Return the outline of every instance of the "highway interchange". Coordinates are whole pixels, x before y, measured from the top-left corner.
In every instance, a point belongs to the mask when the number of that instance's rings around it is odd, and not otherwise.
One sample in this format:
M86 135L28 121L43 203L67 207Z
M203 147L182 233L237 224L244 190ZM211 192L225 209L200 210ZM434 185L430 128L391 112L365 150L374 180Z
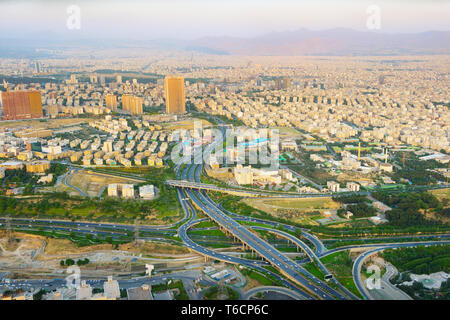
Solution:
M221 228L236 238L256 252L291 281L300 286L309 297L313 297L321 299L358 299L356 296L339 283L336 279L332 279L343 293L338 292L319 279L309 273L257 235L236 221L236 215L233 216L223 210L208 197L204 190L210 190L208 185L202 184L200 180L200 174L202 169L202 165L186 164L182 170L181 164L177 168L178 171L177 178L183 180L179 185L171 180L170 184L180 189L184 189L186 195L192 202L198 208L212 220L216 222ZM261 229L279 234L287 238L303 249L311 260L317 263L321 271L325 274L329 274L328 270L321 262L318 255L325 255L325 250L323 244L319 244L320 240L304 231L310 241L316 245L316 252L313 252L304 242L288 233L273 229L261 227L251 227L254 229ZM403 243L404 244L384 244L366 245L372 247L378 247L378 251L388 248L393 248L420 244ZM246 265L242 261L234 260L239 258L221 257L221 260ZM203 155L207 159L211 151L215 147L214 142L207 147ZM360 289L360 279L355 276L355 281L361 293L365 293ZM439 244L447 241L437 241L435 242L426 242L426 245ZM361 260L355 261L356 270L361 270L357 268ZM208 255L198 248L195 248L197 252ZM359 248L364 247L364 245L355 245L354 248ZM194 163L198 163L198 159L194 159ZM191 207L191 210L196 210ZM351 248L346 247L347 250Z
M353 279L364 299L370 297L361 278L361 268L365 260L373 254L389 248L396 248L423 245L435 245L450 242L447 235L436 235L437 241L420 241L397 243L382 243L350 245L328 250L319 238L302 229L302 236L315 246L311 249L305 242L289 233L297 231L297 227L273 221L243 216L225 210L221 205L214 202L204 190L211 190L202 186L200 178L203 167L199 164L185 163L180 162L175 168L178 181L183 181L179 184L173 181L168 182L177 188L177 195L182 207L184 215L178 222L163 226L139 226L140 238L168 243L167 235L178 236L185 246L192 251L211 259L218 260L252 269L267 274L281 282L286 287L278 287L279 292L296 299L314 299L335 300L360 299L332 277L333 287L313 275L302 267L302 262L292 260L252 230L262 230L270 232L288 240L302 250L311 261L315 263L323 274L328 276L329 272L320 258L339 251L360 248L369 248L366 252L357 257L353 266ZM120 239L135 232L136 226L123 224L79 222L44 219L10 218L0 218L0 226L9 222L15 230L30 230L38 228L42 230L69 232L77 234L112 237L114 239ZM208 219L212 220L218 224L222 230L259 255L262 259L256 260L237 257L204 247L196 242L193 235L188 234L188 230L197 224ZM207 158L215 147L215 141L206 147L203 153L195 156ZM258 226L243 225L238 221L263 224L274 228ZM209 218L197 218L197 210L201 212ZM280 272L275 273L265 267L270 265ZM51 286L60 285L59 280L55 279ZM29 285L39 285L39 279ZM278 290L271 287L264 290ZM66 175L63 182L68 184ZM193 163L201 163L198 158ZM279 226L288 232L279 230Z

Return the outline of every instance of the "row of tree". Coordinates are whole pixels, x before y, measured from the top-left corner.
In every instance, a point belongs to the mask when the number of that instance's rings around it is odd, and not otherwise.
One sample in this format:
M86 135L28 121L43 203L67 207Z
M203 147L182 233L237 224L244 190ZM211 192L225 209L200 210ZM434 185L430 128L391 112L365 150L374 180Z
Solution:
M449 272L450 270L450 245L441 245L437 246L431 246L427 247L423 246L408 248L400 248L395 250L391 249L385 250L383 253L383 257L397 267L400 272L408 271L417 274L428 274L440 271Z

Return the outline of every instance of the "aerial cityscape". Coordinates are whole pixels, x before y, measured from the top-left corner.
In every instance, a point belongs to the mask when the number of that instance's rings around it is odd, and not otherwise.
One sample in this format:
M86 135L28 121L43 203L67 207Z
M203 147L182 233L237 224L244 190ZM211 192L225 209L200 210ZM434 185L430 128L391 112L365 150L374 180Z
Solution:
M0 10L6 13L0 37L0 300L236 300L256 302L278 300L450 300L450 45L449 2L418 1L404 10L410 14L421 9L429 15L414 24L405 18L394 19L396 9L388 1L360 2L349 15L333 18L329 7L321 18L311 1L298 1L313 11L313 17L275 19L266 25L259 21L281 7L287 12L298 4L288 1L264 1L251 23L245 20L255 2L191 1L192 10L177 1L170 4L190 16L159 32L152 27L168 17L162 13L169 4L161 1L128 1L135 11L114 0L108 10L104 0L55 3L51 1L7 1L0 3ZM228 26L214 8L231 17L228 7L239 8L235 26ZM128 17L121 26L104 27L120 10ZM17 22L13 17L26 8L34 12L32 20ZM188 24L200 15L196 6L204 7L208 19ZM47 18L60 9L61 18Z

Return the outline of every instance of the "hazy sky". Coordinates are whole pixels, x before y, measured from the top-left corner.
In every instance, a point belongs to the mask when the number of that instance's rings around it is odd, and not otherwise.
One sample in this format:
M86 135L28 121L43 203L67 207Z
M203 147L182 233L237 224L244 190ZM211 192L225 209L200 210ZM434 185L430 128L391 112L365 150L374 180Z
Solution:
M378 5L381 10L381 32L416 32L434 30L450 30L450 0L295 0L130 0L126 1L112 0L10 0L0 1L0 24L1 36L33 35L48 36L56 35L130 38L135 39L155 39L166 38L191 39L206 36L234 36L249 37L275 31L295 30L301 28L319 30L339 27L366 30L367 15L366 10L369 5ZM66 11L69 5L77 5L81 10L81 30L67 30L66 23L69 15Z

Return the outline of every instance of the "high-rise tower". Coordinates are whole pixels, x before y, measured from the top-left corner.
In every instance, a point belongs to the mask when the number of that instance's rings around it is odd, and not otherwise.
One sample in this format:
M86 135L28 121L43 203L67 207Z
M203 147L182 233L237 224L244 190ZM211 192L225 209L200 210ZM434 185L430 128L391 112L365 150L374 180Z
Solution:
M185 107L185 99L184 78L182 77L166 77L164 83L166 106L166 113L171 114L181 114L186 112Z
M0 99L2 104L3 110L3 120L18 120L27 119L42 118L43 114L42 112L41 93L38 91L9 91L5 92L1 92Z

